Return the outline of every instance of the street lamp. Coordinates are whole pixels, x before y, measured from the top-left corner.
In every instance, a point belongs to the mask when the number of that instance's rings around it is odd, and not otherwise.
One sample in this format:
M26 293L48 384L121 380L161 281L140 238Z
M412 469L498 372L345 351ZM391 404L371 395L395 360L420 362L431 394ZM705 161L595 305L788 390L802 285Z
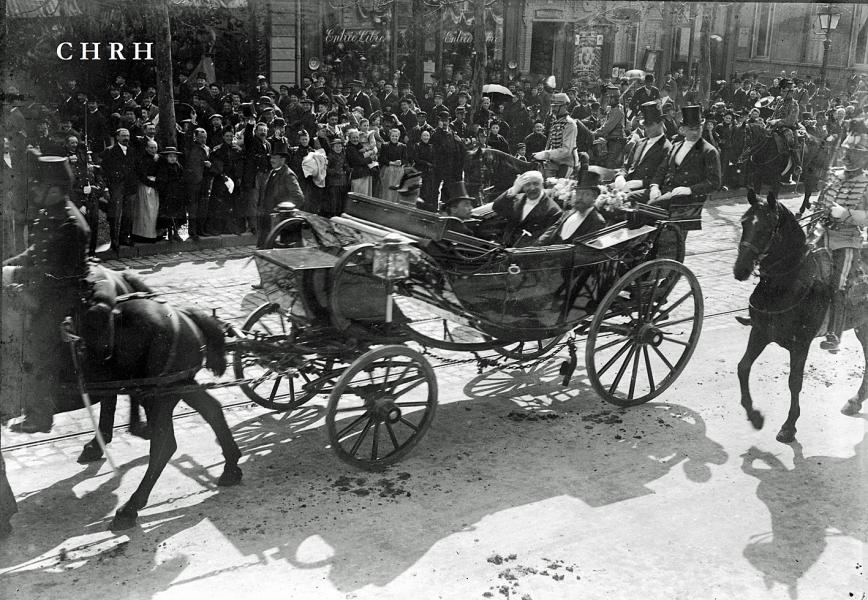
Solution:
M837 27L840 17L840 13L833 11L831 6L827 5L825 9L818 12L817 17L819 29L826 35L823 44L824 51L820 75L820 90L825 89L826 77L826 71L828 59L828 51L831 45L830 35Z

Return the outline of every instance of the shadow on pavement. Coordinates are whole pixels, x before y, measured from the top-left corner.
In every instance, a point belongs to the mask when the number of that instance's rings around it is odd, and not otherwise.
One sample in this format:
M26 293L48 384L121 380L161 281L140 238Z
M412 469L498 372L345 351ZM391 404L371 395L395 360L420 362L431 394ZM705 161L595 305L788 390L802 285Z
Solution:
M722 446L707 436L705 425L698 413L677 404L649 404L625 410L603 403L585 386L576 384L564 391L543 365L522 384L510 373L512 394L497 382L503 372L484 373L466 385L472 400L441 404L431 429L409 458L381 474L347 468L328 448L322 425L323 407L312 406L290 414L264 413L232 427L243 454L244 482L240 487L215 489L219 464L200 465L184 454L184 434L178 434L179 452L170 465L206 487L186 495L167 489L165 480L157 484L150 506L140 515L139 527L120 537L106 532L112 548L74 561L74 551L64 560L43 556L74 537L105 529L117 504L116 477L79 499L69 490L95 474L93 466L22 500L15 531L0 555L0 570L40 558L46 563L4 574L5 585L21 590L20 598L50 590L53 597L116 597L119 589L135 591L135 597L148 597L182 583L211 577L237 568L282 561L300 569L326 569L324 574L339 591L349 593L368 585L384 586L407 571L439 542L456 533L470 532L487 516L565 495L595 508L653 493L648 485L679 465L692 482L706 482L713 476L711 465L722 465L728 457ZM177 579L188 563L185 553L168 563L158 560L161 543L206 521L245 558L229 566L209 556L207 572L201 572L202 558L190 579ZM533 419L534 396L553 393L552 418ZM507 397L532 397L523 407ZM144 463L144 456L124 465L125 469ZM320 552L310 552L312 538L318 541Z
M768 508L772 525L772 531L753 535L743 554L753 567L762 573L765 586L770 590L777 584L785 586L791 599L798 598L798 582L805 573L812 568L825 550L829 536L844 535L868 543L868 517L865 510L864 465L866 446L866 436L855 447L854 455L847 458L824 456L804 456L801 444L797 442L790 444L793 450L793 469L788 469L774 454L752 447L742 455L742 471L758 480L757 496ZM858 568L857 561L862 556L854 556L854 563L838 565L841 573Z

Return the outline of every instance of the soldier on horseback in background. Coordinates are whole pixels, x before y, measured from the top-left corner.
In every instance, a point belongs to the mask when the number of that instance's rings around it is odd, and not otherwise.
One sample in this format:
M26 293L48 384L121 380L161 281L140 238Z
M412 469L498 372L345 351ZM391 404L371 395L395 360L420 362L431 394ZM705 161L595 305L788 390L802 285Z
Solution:
M575 121L569 115L569 96L565 93L556 93L552 96L551 103L553 120L549 131L545 150L532 154L533 160L544 161L544 177L569 177L577 163L578 159L576 147L577 135L578 130Z
M792 86L792 81L786 78L782 78L779 83L781 94L775 102L772 115L768 122L769 129L782 136L785 140L792 159L793 166L791 183L798 182L802 169L801 155L797 142L796 130L800 113L798 101L793 97Z
M68 197L73 178L67 158L54 156L40 156L33 150L28 158L34 163L37 180L30 186L34 193L33 201L39 213L30 230L30 246L22 253L3 262L3 287L21 284L23 288L21 298L31 316L26 339L24 364L15 366L28 373L25 421L13 426L13 430L30 433L51 431L54 411L53 401L58 393L57 384L61 373L68 371L68 352L61 340L59 325L68 316L76 312L84 291L90 230L84 218Z
M830 175L830 180L823 194L823 201L829 217L823 222L825 243L832 255L832 292L827 337L820 347L833 353L838 352L845 319L847 281L854 264L858 264L863 235L868 224L868 150L868 125L864 119L852 119L848 134L841 146L844 151L843 168L834 170Z

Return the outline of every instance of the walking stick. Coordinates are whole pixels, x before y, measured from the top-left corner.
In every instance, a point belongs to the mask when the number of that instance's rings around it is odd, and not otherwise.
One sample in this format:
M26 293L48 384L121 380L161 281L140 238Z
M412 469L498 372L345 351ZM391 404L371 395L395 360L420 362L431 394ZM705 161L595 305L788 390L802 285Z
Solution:
M81 338L73 333L73 325L71 317L66 317L61 325L61 334L62 340L68 344L70 349L78 389L88 413L95 432L95 438L100 448L111 467L115 475L120 473L108 450L106 444L98 426L98 422L94 415L93 408L89 395L85 387L82 373L78 359L76 344Z

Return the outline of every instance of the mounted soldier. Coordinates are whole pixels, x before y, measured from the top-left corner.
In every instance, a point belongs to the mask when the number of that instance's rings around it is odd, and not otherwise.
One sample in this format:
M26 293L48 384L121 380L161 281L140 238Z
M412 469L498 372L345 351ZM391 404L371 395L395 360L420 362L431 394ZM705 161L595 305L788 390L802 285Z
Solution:
M838 352L845 323L847 285L850 274L859 263L863 236L868 225L868 158L868 125L864 119L852 119L848 134L841 146L844 151L843 168L833 171L823 195L827 216L822 223L822 238L832 257L831 301L827 337L820 347L833 353Z
M553 118L547 139L545 150L537 152L532 155L535 160L544 161L544 171L545 177L570 177L578 161L576 146L577 134L576 122L569 115L569 96L565 93L557 93L552 96L551 103Z
M801 150L798 146L798 139L796 133L800 111L798 102L793 96L792 81L786 78L782 78L779 83L780 95L772 106L772 115L768 122L769 128L775 133L783 137L786 147L790 153L793 165L791 173L792 183L797 182L802 172Z

